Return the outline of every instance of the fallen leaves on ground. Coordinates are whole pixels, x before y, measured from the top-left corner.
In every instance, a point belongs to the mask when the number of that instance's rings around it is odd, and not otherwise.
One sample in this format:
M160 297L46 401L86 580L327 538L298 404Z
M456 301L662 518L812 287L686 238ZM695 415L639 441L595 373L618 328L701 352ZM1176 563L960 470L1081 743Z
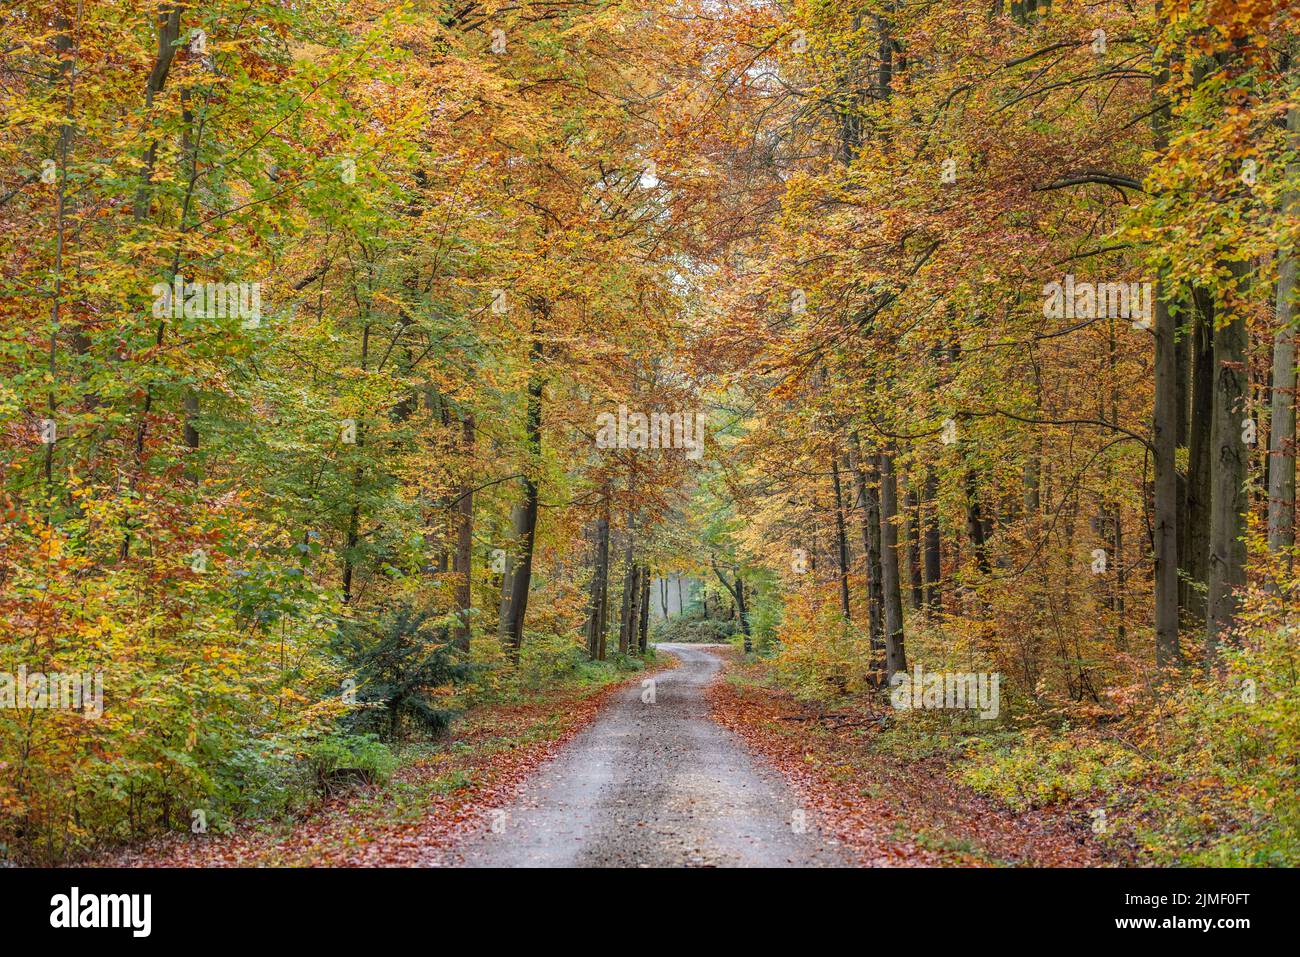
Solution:
M303 821L240 825L232 833L171 834L91 863L101 866L150 867L295 866L444 866L456 863L456 841L486 826L491 809L508 806L530 776L594 719L604 702L617 691L675 663L672 658L652 671L638 672L622 681L600 686L564 686L544 690L526 702L480 706L455 725L452 736L427 755L402 766L387 785L356 790L323 801Z
M932 757L905 760L870 748L879 726L870 713L841 708L829 715L800 703L792 695L747 683L735 684L724 676L708 689L713 718L739 736L751 750L776 769L801 796L809 822L842 842L861 865L870 866L994 866L1003 864L1078 867L1120 863L1092 838L1085 809L1066 806L1015 813L952 779L948 758ZM751 667L737 662L733 655L726 674L745 675Z

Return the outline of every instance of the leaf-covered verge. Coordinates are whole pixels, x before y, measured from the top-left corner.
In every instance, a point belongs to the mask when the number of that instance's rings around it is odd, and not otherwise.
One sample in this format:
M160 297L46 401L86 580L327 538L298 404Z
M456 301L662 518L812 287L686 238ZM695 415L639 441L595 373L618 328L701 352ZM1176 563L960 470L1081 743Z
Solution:
M810 701L783 689L766 663L736 661L710 691L714 717L742 738L749 748L778 770L800 794L808 822L845 845L859 864L870 866L1100 866L1126 862L1126 856L1098 843L1088 829L1087 816L1074 806L1014 812L957 781L952 772L960 753L951 737L934 725L898 727L873 695L855 695Z
M1050 806L1066 802L1086 805L1104 844L1131 849L1143 863L1185 866L1295 866L1300 863L1300 693L1296 683L1297 640L1293 630L1264 630L1250 646L1226 654L1226 674L1196 677L1165 689L1129 688L1114 694L1115 710L1100 720L1025 721L1002 735L983 736L966 742L966 757L958 772L962 780L1014 808Z
M456 840L482 826L492 808L504 806L531 774L591 721L608 696L651 670L671 667L675 659L640 662L629 658L587 663L570 658L569 662L534 662L523 670L524 678L476 688L462 696L463 713L439 739L410 742L394 749L398 766L388 781L358 785L313 803L295 814L270 820L241 820L215 834L169 834L88 861L109 866L419 866L456 863Z
M1110 690L1103 706L1083 710L1071 703L1004 693L1002 714L994 721L944 710L896 710L887 693L837 677L836 641L825 640L816 656L806 648L777 646L772 656L735 663L715 694L719 716L792 776L846 842L875 850L886 832L890 851L909 859L918 847L943 849L949 856L925 861L1078 866L1109 863L1163 866L1295 866L1300 860L1300 790L1296 789L1300 696L1296 683L1297 637L1294 630L1261 624L1245 647L1226 654L1223 674L1180 673L1162 688L1138 683ZM912 653L930 671L957 666L951 634L917 631Z

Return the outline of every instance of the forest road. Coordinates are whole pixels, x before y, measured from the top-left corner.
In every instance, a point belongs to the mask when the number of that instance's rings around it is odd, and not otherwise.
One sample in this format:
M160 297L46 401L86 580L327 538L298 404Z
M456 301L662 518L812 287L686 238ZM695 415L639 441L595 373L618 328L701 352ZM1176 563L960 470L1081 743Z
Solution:
M653 701L646 685L623 689L604 706L596 719L528 782L513 805L490 814L488 825L457 848L462 865L496 867L842 866L847 863L840 847L821 834L799 807L797 796L777 774L754 761L739 740L710 718L705 688L721 668L721 659L707 645L660 644L656 647L681 659L677 668L654 676Z

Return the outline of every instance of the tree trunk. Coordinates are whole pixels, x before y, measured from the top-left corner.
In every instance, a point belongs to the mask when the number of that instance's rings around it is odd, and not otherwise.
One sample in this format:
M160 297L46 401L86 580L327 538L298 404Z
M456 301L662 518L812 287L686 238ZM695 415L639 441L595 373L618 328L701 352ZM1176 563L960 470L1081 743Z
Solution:
M831 463L835 510L841 608L842 617L847 621L852 620L848 579L849 573L849 559L840 474L838 462L838 453L832 450Z
M751 633L743 580L738 572L736 576L734 597L736 601L743 637L743 651L747 655L752 653Z
M1191 541L1181 545L1179 523L1181 509L1190 506L1190 490L1186 484L1181 489L1176 467L1176 452L1187 411L1179 386L1187 380L1179 360L1177 318L1170 309L1166 298L1168 282L1159 276L1155 292L1154 334L1155 338L1153 428L1154 487L1153 492L1154 609L1155 655L1157 667L1172 665L1180 659L1179 632L1180 606L1185 604L1186 590L1180 585L1179 572L1183 558L1190 555ZM1150 120L1156 152L1167 149L1171 111L1161 89L1169 79L1168 61L1161 61L1153 81L1153 95L1157 105Z
M920 515L921 505L919 491L909 484L907 495L908 564L910 580L911 606L913 610L919 610L923 603L922 559L921 552Z
M608 571L608 533L606 533L605 542L605 555L604 560L605 570L601 585L602 587L598 612L597 631L597 659L601 661L606 660L607 653L608 617L609 602L608 597L608 584L609 580ZM608 524L608 515L605 520Z
M1154 602L1155 654L1157 667L1172 665L1179 660L1178 487L1176 468L1177 417L1177 366L1175 352L1177 321L1164 298L1164 282L1157 283L1155 300L1155 392L1153 418L1154 476Z
M1179 314L1184 316L1191 314L1193 322L1185 322L1188 327L1177 336L1174 351L1176 369L1175 402L1175 444L1177 449L1187 449L1190 441L1190 418L1192 383L1192 361L1194 341L1194 305ZM1178 570L1178 605L1181 625L1188 603L1188 587L1186 573L1188 568L1189 534L1189 492L1190 468L1175 473L1177 499L1176 542Z
M354 502L350 510L343 559L342 588L342 604L350 604L353 597L353 584L355 564L355 551L359 543L359 527L360 505L356 500L360 495L360 487L363 476L360 464L354 469L352 487ZM370 326L368 322L363 328L360 362L361 369L365 371L368 365ZM358 422L356 426L355 444L358 452L365 446L365 435L362 423Z
M1189 418L1186 523L1182 530L1187 538L1185 553L1183 616L1188 627L1203 628L1206 616L1206 584L1208 577L1211 492L1210 487L1211 430L1214 404L1214 304L1208 292L1198 289L1194 295L1195 313L1194 333L1189 345L1192 381L1191 408Z
M512 658L517 661L522 644L531 579L531 571L538 514L538 500L537 471L540 467L541 447L541 404L543 384L537 365L540 355L540 343L535 334L530 357L534 367L528 383L525 431L529 461L522 481L524 493L523 501L516 511L513 538L519 554L513 565L510 581L510 591L505 619L506 639Z
M594 566L591 584L586 637L589 659L594 660L602 658L602 637L607 604L607 593L609 554L609 530L608 497L604 497L601 517L597 520L594 553Z
M1245 585L1246 546L1244 540L1247 502L1245 488L1248 460L1248 448L1242 438L1242 420L1245 414L1247 329L1239 301L1233 305L1231 319L1215 331L1214 354L1215 372L1211 448L1211 511L1206 639L1207 664L1214 665L1218 656L1218 647L1235 624L1238 606L1237 591ZM1240 280L1248 266L1241 263L1230 263L1234 276Z
M1278 281L1276 297L1276 329L1272 360L1269 452L1268 513L1268 547L1274 554L1291 549L1295 545L1296 439L1296 380L1295 330L1292 326L1296 277L1295 249L1287 248L1278 251ZM1292 151L1300 151L1300 108L1292 106L1288 113L1288 140ZM1283 216L1294 216L1300 201L1295 190L1289 190L1282 197ZM1295 183L1300 175L1300 164L1293 162L1287 168L1288 182ZM1287 554L1287 571L1292 569L1292 556Z
M986 542L986 524L983 518L976 475L973 469L967 468L965 475L965 486L967 498L967 520L968 532L976 559L977 565L981 573L987 575L991 573L991 564L988 557Z
M941 544L937 497L938 493L937 476L932 468L927 467L924 494L927 510L925 526L925 576L927 591L926 600L929 611L934 615L942 611L941 570Z
M879 500L875 486L868 481L857 434L853 432L851 436L852 454L852 467L854 472L861 511L861 521L866 561L868 602L868 631L873 663L877 653L884 651L883 606L883 586L880 555L881 530L879 514Z
M640 655L644 657L647 651L650 602L650 594L652 586L652 581L649 566L642 566L640 579L642 584L641 590L640 617L638 636L638 646Z
M180 33L181 4L177 4L161 10L157 17L157 51L151 72L146 83L146 112L152 108L155 98L164 87L174 60ZM152 176L157 156L157 140L151 140L143 158L141 169L141 181L137 191L133 213L136 222L143 221L148 214L152 183Z
M1032 519L1036 517L1040 509L1041 458L1035 452L1025 463L1023 475L1024 489L1023 499L1028 518Z
M716 576L735 601L742 631L744 648L744 652L748 655L752 651L750 627L743 580L738 569L735 575L734 585L726 580L714 559L712 566Z
M510 597L512 592L515 559L513 546L506 549L501 584L497 632L498 638L503 645L508 645L510 632L509 626L511 611ZM525 523L522 516L523 504L517 503L512 506L511 521L512 530L519 528Z
M472 608L473 604L472 587L473 525L473 470L468 468L456 509L457 545L453 563L453 570L456 576L454 600L457 608L457 623L454 631L453 646L463 651L468 651L470 646ZM461 452L469 459L473 458L475 442L475 420L473 415L467 413L462 420Z
M625 574L622 594L618 645L620 654L627 655L632 639L634 626L639 607L639 567L635 564L632 530L628 529L625 551Z
M880 507L881 555L886 663L886 682L896 673L907 669L905 648L898 552L898 511L897 488L892 449L887 449L876 456L878 471L880 475Z

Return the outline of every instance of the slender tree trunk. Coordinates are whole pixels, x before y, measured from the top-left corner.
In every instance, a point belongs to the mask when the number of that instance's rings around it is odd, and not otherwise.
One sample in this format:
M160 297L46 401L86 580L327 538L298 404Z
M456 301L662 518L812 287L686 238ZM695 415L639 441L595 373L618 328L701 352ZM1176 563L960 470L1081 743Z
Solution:
M186 480L196 484L199 480L197 453L200 443L200 437L197 426L200 414L200 399L195 387L191 385L185 388L182 401L183 409L183 441L190 454L186 456L184 471ZM182 145L190 186L194 184L199 174L198 159L199 144L191 134L194 118L190 105L191 95L189 89L182 89L181 93L183 130ZM188 201L182 211L181 229L186 229L185 213L189 206Z
M511 547L506 549L501 584L497 634L501 643L508 646L510 633L511 607L511 595L513 587L515 557L513 541ZM511 509L511 521L512 537L516 534L515 530L523 526L525 522L523 515L524 505L516 502Z
M967 468L965 475L965 485L967 500L967 522L968 532L976 559L977 566L982 574L987 575L991 573L991 564L988 558L986 540L986 524L983 518L977 479L973 469Z
M1176 464L1176 451L1180 436L1180 422L1186 414L1185 405L1180 405L1177 318L1169 308L1167 280L1159 276L1155 291L1154 333L1155 337L1153 433L1154 487L1153 493L1154 609L1155 652L1157 668L1172 665L1180 659L1179 635L1180 601L1179 567L1180 559L1179 529L1180 501L1186 501L1186 492L1181 499ZM1151 121L1155 151L1162 154L1167 147L1171 109L1160 91L1169 78L1168 61L1161 61L1153 81L1153 95L1157 102Z
M908 563L910 580L911 606L913 610L919 610L924 603L923 588L920 519L921 504L919 491L909 483L907 495Z
M1194 297L1195 309L1194 333L1189 344L1192 383L1191 406L1189 419L1186 523L1182 530L1187 538L1185 556L1183 616L1188 627L1203 628L1206 616L1206 590L1208 578L1211 492L1210 488L1211 430L1214 402L1214 304L1207 290L1197 290Z
M875 486L868 481L857 433L851 434L852 466L855 477L861 514L861 520L866 566L869 643L874 662L875 655L884 650L883 605L883 586L880 555L881 532L878 495Z
M937 477L933 468L927 467L924 490L927 512L925 526L925 575L927 590L926 600L930 613L936 615L942 611L941 568L941 542L937 498L938 492Z
M151 111L156 96L165 86L175 55L180 26L181 6L173 5L161 9L156 18L157 53L146 84L145 99L146 112ZM142 161L139 185L133 211L133 221L140 224L148 215L157 150L157 140L151 140ZM137 425L134 443L137 473L142 469L146 434L153 401L153 383L148 383L145 388L144 400ZM58 268L56 272L56 284L61 282L63 236L62 224L62 208L59 213L60 225L58 240ZM130 554L131 534L129 528L124 534L120 552L121 561L126 561ZM160 322L155 337L155 346L161 346L167 324ZM49 470L52 464L53 446L48 446L46 452L47 483L50 479ZM64 204L65 183L60 182L60 207ZM61 301L61 290L55 290L55 310ZM133 475L130 482L133 492L138 478ZM344 601L349 600L345 591ZM176 270L173 260L173 276Z
M1184 523L1178 535L1187 542L1179 548L1181 588L1181 619L1188 628L1204 628L1207 615L1211 514L1211 445L1216 367L1213 351L1215 335L1215 300L1210 290L1198 286L1192 292L1192 309L1195 332L1189 344L1189 373L1191 380L1191 405L1188 411L1188 473L1186 478ZM1161 151L1166 147L1169 109L1167 105L1152 116L1157 135L1155 145ZM1192 67L1193 86L1201 86L1208 73L1208 59L1201 58ZM1156 79L1158 85L1168 78L1167 63L1165 69Z
M1175 343L1174 356L1176 371L1175 403L1176 407L1175 444L1177 449L1187 449L1190 441L1190 418L1192 383L1192 358L1194 343L1195 311L1193 306L1189 311L1193 318L1189 323L1183 312L1185 329L1180 329ZM1189 499L1190 469L1176 470L1177 505L1176 538L1178 570L1178 605L1181 625L1189 603L1188 568L1190 542Z
M1245 487L1249 451L1241 436L1247 390L1246 352L1248 332L1239 302L1233 306L1230 320L1216 329L1214 349L1215 371L1214 405L1211 440L1211 513L1206 641L1207 664L1213 665L1217 660L1219 646L1235 624L1239 600L1237 592L1245 585L1246 546L1244 540L1247 503ZM1241 263L1230 263L1234 276L1240 280L1248 266Z
M1276 329L1272 360L1269 459L1268 547L1274 554L1290 550L1295 544L1296 443L1296 363L1294 318L1295 312L1296 260L1294 247L1278 251L1279 277L1276 296ZM1300 108L1292 106L1288 113L1288 139L1291 150L1300 152ZM1300 205L1300 198L1294 189L1284 193L1282 204L1283 216L1293 216ZM1288 182L1295 183L1300 176L1300 163L1292 162L1287 167ZM1292 569L1292 555L1287 555L1287 570Z
M1117 504L1114 514L1114 533L1113 537L1114 559L1114 585L1112 593L1112 607L1116 620L1116 640L1117 648L1122 651L1127 650L1127 629L1125 619L1126 574L1125 565L1126 560L1123 527L1122 512ZM1175 621L1177 616L1175 611Z
M605 497L602 513L596 524L592 581L591 582L586 638L589 659L596 660L601 657L601 639L606 605L609 556L609 532L608 499Z
M608 632L608 620L609 598L608 594L609 578L609 527L610 521L608 488L607 487L602 521L604 528L601 561L602 568L601 587L596 624L596 633L597 659L602 661L606 660L606 643Z
M180 34L181 4L167 6L161 9L156 19L157 41L157 51L151 72L146 83L146 111L151 109L157 96L165 86L175 55ZM143 221L148 214L150 197L152 189L152 177L157 155L157 140L151 140L143 158L140 185L137 192L133 213L136 221Z
M635 621L638 612L639 586L639 567L635 564L632 532L629 528L627 535L627 541L625 549L625 572L621 603L619 635L619 654L627 655L632 638Z
M69 154L74 133L74 125L71 118L74 106L74 85L77 74L73 52L72 23L60 14L55 16L56 33L53 44L59 60L54 82L66 82L64 101L65 116L58 138L58 186L55 219L55 249L48 357L47 417L57 422L58 405L55 384L58 380L58 343L62 327L63 267L69 206L68 187L68 172ZM54 495L54 456L56 440L45 443L43 467L47 497ZM83 335L79 333L73 336L74 351Z
M897 482L894 470L893 450L888 448L876 456L881 488L880 500L881 554L886 662L886 683L896 673L907 669L905 647L898 550L898 511Z
M1024 505L1030 519L1034 519L1040 510L1041 459L1035 452L1025 463L1024 472Z
M473 604L472 587L473 519L474 511L472 470L468 470L456 507L457 545L453 565L456 581L454 598L457 608L457 622L454 632L453 641L455 648L468 652L470 645L472 609ZM475 443L475 420L473 415L467 413L462 420L461 452L472 462Z
M354 468L352 487L354 502L350 510L343 559L342 590L342 604L350 604L353 596L353 583L356 557L355 552L359 544L359 518L360 514L359 491L363 476L361 465ZM370 326L368 321L363 328L360 363L363 373L368 365ZM356 426L355 445L359 453L365 444L365 435L362 423L358 422Z
M640 618L638 634L638 646L640 655L644 658L648 647L648 636L650 601L650 594L652 586L652 581L649 566L642 566L640 579L641 585Z
M517 660L522 644L531 580L531 573L538 513L538 493L537 476L541 455L541 403L544 384L538 366L540 358L540 343L534 328L531 355L532 371L528 382L525 433L529 461L522 480L524 495L521 505L515 513L514 540L519 551L518 559L513 563L507 612L505 617L506 639L513 659Z
M879 506L880 551L886 682L896 673L907 669L904 633L898 548L898 494L892 447L888 446L876 456L880 487ZM882 100L887 101L892 95L893 59L894 46L891 21L884 17L876 17L879 32L878 91ZM884 12L891 15L894 8L893 3L886 0Z
M1175 352L1176 321L1165 299L1164 282L1157 283L1155 300L1155 393L1153 419L1154 485L1155 654L1157 667L1172 665L1179 660L1178 487L1176 468L1177 416L1177 368Z
M743 651L747 655L752 653L751 633L744 582L738 572L735 581L735 590L734 595L737 605L743 637Z
M714 560L712 564L713 569L717 578L731 595L736 604L743 636L744 653L748 654L752 652L751 633L743 580L739 571L736 572L734 583L728 582Z
M852 621L849 587L849 560L840 472L838 462L838 453L832 450L831 461L835 511L841 608L842 617L847 621Z

